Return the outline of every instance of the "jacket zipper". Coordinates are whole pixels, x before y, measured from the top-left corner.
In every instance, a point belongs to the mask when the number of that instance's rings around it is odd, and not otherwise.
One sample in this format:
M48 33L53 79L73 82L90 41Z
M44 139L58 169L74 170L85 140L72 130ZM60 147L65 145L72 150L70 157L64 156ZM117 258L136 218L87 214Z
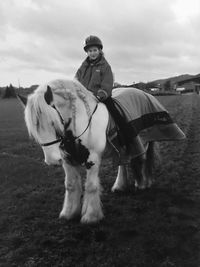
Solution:
M92 77L92 72L94 65L90 65L90 76L88 82L87 87L87 89L89 85Z

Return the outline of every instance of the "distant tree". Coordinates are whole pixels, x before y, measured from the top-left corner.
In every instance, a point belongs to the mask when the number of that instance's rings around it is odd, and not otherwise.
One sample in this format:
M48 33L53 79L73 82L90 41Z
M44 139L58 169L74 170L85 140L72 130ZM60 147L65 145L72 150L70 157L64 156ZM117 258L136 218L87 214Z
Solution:
M119 83L117 82L114 82L114 84L113 88L118 88L123 86Z
M13 86L12 85L11 83L10 85L6 87L3 97L4 98L15 98L16 96L15 90Z
M153 82L149 82L147 83L146 84L146 89L149 90L150 88L154 88L157 87L157 83Z
M4 89L2 88L0 88L0 97L2 97L4 92Z
M164 83L164 90L166 91L170 91L171 89L171 82L172 81L168 80Z
M135 82L134 87L140 89L141 90L145 90L146 88L146 84L142 82L138 82L140 83L136 83Z

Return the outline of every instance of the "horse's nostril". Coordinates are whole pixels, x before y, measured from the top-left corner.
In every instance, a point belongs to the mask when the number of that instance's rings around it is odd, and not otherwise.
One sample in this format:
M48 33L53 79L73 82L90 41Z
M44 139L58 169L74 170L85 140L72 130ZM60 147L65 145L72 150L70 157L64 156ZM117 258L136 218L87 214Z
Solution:
M59 165L62 165L62 159L59 159L58 161Z

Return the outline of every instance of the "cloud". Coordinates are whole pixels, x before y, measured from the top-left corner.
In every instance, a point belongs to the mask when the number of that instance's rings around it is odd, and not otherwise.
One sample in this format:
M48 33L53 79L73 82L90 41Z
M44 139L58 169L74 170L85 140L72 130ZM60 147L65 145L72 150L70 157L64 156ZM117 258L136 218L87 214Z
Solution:
M200 66L198 58L200 37L198 33L200 24L199 5L197 0L174 0L145 0L141 1L131 0L86 0L82 1L76 0L70 1L54 0L8 0L0 2L0 58L1 84L9 83L9 78L16 81L19 74L25 84L40 83L49 78L61 75L72 77L86 55L83 50L84 39L90 34L94 34L100 37L104 44L104 51L107 59L111 64L116 80L121 82L144 81L185 73L198 73Z

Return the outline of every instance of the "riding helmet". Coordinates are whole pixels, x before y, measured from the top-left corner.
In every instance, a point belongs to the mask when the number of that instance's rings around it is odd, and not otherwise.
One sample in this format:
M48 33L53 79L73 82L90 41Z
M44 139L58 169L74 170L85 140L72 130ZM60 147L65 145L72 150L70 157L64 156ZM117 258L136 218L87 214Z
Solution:
M92 46L96 46L101 49L103 49L103 45L101 41L97 36L92 36L92 35L88 37L87 37L85 41L85 44L84 49L87 53L88 48Z

